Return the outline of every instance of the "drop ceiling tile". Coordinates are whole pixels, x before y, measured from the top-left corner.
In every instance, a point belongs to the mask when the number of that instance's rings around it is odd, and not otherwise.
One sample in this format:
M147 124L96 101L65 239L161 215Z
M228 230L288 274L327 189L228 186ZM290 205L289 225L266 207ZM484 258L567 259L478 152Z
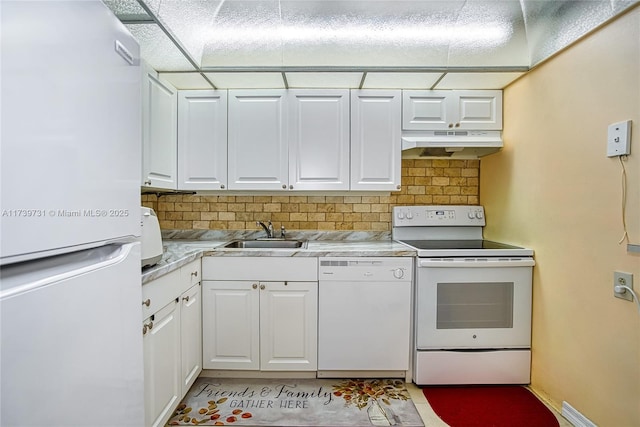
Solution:
M279 0L237 0L233 1L220 2L212 12L203 14L184 28L188 33L194 25L200 30L199 35L202 46L202 67L261 67L282 66L281 22Z
M103 0L106 5L110 8L119 19L124 20L150 20L151 18L139 4L137 0Z
M493 72L471 73L447 73L442 80L438 83L434 89L501 89L525 73L523 72Z
M205 39L207 39L210 31L215 28L214 21L221 7L225 0L190 1L188 0L154 0L154 6L157 11L157 16L164 25L171 30L173 36L179 40L183 47L191 56L196 62L200 63L203 53ZM152 0L144 0L149 2Z
M255 88L278 89L285 87L283 78L281 73L269 72L223 72L219 73L205 73L207 77L211 80L218 89L251 89Z
M156 24L126 24L126 26L140 45L141 55L156 71L193 71L194 67L188 61Z
M554 2L541 2L534 0L523 0L523 13L527 28L527 34L532 67L541 62L574 42L594 28L611 17L614 13L610 1L590 1L586 0Z
M466 3L457 17L450 35L449 57L448 66L455 67L521 66L525 67L529 65L529 59L525 26L519 2L494 0L478 0Z
M312 67L327 66L363 67L384 66L417 66L425 64L443 66L447 64L448 44L446 34L449 17L455 16L465 1L290 1L282 0L282 25L281 29L283 54L282 59L284 66L308 66Z
M211 85L206 80L200 73L195 72L193 73L160 73L159 76L161 80L165 80L178 89L183 90L206 89L212 89Z
M363 73L359 72L286 72L287 81L290 88L359 88Z
M440 77L443 73L395 72L368 72L363 87L365 89L430 89L433 85Z

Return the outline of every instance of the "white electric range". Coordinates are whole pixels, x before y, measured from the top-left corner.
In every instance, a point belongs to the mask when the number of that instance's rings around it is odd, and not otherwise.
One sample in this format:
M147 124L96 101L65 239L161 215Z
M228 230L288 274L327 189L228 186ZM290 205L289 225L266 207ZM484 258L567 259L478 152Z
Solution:
M486 224L483 206L402 206L393 209L393 239L417 250L415 275L414 380L417 384L526 384L530 382L531 317L533 250L482 239L482 227Z

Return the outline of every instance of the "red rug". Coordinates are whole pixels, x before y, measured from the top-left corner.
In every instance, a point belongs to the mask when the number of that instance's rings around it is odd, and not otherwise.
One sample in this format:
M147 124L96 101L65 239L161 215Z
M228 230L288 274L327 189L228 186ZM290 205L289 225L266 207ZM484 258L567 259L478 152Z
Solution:
M436 414L446 423L452 427L558 427L559 423L554 415L538 398L525 388L520 386L433 386L423 388L423 393Z

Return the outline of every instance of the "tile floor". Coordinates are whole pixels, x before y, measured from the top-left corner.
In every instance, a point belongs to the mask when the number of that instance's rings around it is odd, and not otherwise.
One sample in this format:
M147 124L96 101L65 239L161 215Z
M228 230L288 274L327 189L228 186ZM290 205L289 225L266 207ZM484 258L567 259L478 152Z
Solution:
M419 387L412 383L411 384L407 383L406 386L413 401L426 427L448 427L448 424L444 423L435 413L432 409L421 390ZM558 420L560 427L573 427L573 425L563 417L555 410L545 402L542 402L552 411Z

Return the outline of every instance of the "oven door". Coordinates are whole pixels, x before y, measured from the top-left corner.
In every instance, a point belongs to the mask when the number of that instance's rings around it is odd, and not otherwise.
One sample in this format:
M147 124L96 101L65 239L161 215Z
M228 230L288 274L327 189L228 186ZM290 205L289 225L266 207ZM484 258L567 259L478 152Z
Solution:
M532 271L534 263L532 258L501 258L419 258L417 265L416 330L416 345L418 350L451 349L483 349L530 348L531 334Z

